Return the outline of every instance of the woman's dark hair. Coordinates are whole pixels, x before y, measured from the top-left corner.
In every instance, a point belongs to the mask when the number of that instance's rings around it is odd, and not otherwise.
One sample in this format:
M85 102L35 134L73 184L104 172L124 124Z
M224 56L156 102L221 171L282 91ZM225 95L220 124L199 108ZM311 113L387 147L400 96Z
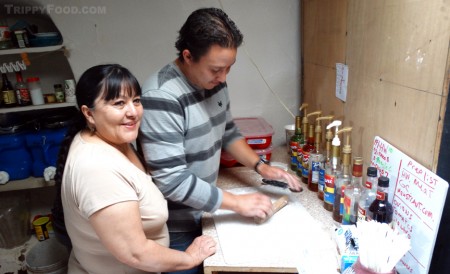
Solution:
M56 226L60 228L64 228L64 220L61 196L61 188L62 178L70 146L76 134L87 127L86 119L81 111L81 106L85 105L89 108L94 108L97 98L108 101L118 98L124 89L131 96L141 96L141 89L138 81L129 70L117 64L106 64L92 67L85 71L81 76L78 81L75 94L77 99L78 111L71 124L68 128L64 139L61 144L59 151L56 169L56 173L54 178L57 191L52 211L53 217L53 221L56 222Z
M218 45L224 48L237 48L242 44L243 36L235 24L222 9L215 8L203 8L192 12L180 30L178 39L175 44L175 46L178 51L178 59L183 62L182 52L185 48L189 50L195 62L199 60L204 54L206 54L212 45Z

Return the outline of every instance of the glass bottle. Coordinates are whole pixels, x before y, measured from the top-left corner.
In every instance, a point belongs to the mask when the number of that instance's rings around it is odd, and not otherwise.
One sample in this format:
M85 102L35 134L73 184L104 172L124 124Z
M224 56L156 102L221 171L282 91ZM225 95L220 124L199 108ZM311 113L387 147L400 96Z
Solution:
M358 222L361 221L365 221L367 213L368 213L369 207L371 204L376 198L377 173L377 169L376 168L371 166L367 168L367 173L366 180L364 186L358 205Z
M64 96L64 92L61 84L55 84L54 86L54 90L57 104L58 103L63 103L65 101Z
M344 207L342 223L347 225L356 224L357 220L359 202L362 190L361 188L362 183L362 179L363 161L361 157L355 157L353 163L352 173L352 177L350 185L345 188L344 195Z
M301 118L300 116L296 116L295 121L295 134L291 137L290 141L291 153L291 170L296 171L297 169L298 164L297 155L298 148L300 143L303 143L303 139L304 139L301 128Z
M3 102L3 106L6 107L13 107L17 106L17 102L15 92L13 87L12 87L11 83L8 79L6 73L2 73L2 89L1 87Z
M21 72L19 71L20 72L16 72L16 80L15 89L16 93L17 103L20 106L24 106L31 105L31 98L30 93L26 84L26 83L23 82L23 78Z
M369 207L369 211L368 220L373 220L382 223L386 223L391 226L393 218L393 209L392 204L388 201L389 183L389 178L381 175L378 179L378 184L376 198Z
M325 176L324 181L325 179L324 194L324 208L329 211L333 211L334 202L335 198L335 181L337 176L342 172L341 168L340 155L340 146L332 146L332 155L329 163L326 164L325 169Z
M299 169L297 169L297 175L302 178L303 183L308 184L309 164L309 159L311 152L315 151L314 130L314 126L310 123L308 130L308 135L307 140L305 144L302 148L302 158L301 160L302 164L302 168L301 173L299 173Z
M13 45L11 37L11 32L6 19L3 15L0 19L0 49L8 49L13 48Z
M333 219L341 224L344 210L344 192L349 185L351 180L350 173L350 163L351 153L343 153L342 162L342 172L335 180L335 195L333 207Z
M319 200L324 200L325 179L326 167L328 165L330 165L331 157L331 151L333 135L331 129L326 130L325 138L326 142L325 143L325 151L324 160L320 168L319 175L318 196Z

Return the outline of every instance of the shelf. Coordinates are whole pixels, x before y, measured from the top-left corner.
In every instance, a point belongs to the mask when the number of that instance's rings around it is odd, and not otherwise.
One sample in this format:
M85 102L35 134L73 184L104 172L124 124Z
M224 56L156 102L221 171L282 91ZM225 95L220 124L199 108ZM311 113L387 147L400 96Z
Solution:
M40 105L34 105L18 107L8 108L1 108L0 110L0 114L3 113L19 112L26 111L34 110L47 109L59 108L68 107L76 107L76 103L69 103L65 102L67 103L52 103Z
M29 178L21 180L16 180L10 181L3 185L0 185L0 192L19 190L34 189L38 188L54 186L55 184L53 180L46 182L43 177L29 177Z
M46 52L55 51L60 49L63 48L63 45L56 45L54 46L40 47L36 47L20 48L8 49L0 50L0 55L20 54L23 53L35 53Z

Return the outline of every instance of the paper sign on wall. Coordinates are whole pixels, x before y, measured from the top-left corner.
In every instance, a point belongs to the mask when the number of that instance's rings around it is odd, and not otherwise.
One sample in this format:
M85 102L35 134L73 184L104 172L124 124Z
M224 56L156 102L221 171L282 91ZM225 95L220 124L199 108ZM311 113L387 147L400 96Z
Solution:
M348 75L348 66L344 64L338 63L336 63L336 97L345 102L346 102L347 91Z
M389 200L392 204L394 209L394 214L393 218L395 227L407 235L411 242L411 248L396 266L396 270L402 274L408 273L419 274L424 274L428 273L445 201L448 189L448 183L444 180L412 159L384 140L377 136L374 140L371 162L371 165L377 167L380 176L385 176L390 179L389 196Z

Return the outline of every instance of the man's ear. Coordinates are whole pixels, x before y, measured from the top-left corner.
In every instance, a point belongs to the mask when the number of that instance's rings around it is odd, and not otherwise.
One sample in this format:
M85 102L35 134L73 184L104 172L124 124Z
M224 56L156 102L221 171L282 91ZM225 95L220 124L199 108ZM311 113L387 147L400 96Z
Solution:
M182 55L185 62L189 63L193 62L193 58L192 55L188 49L186 49L182 51Z

